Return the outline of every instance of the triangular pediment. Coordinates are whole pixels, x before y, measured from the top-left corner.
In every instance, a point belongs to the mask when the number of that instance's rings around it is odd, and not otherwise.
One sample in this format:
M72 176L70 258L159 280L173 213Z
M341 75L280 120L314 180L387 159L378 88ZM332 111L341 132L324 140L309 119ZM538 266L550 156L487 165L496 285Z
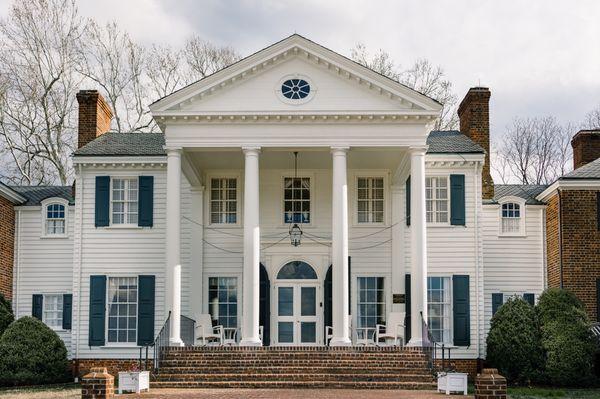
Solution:
M439 103L409 88L301 36L295 34L197 82L190 85L152 104L151 109L154 116L198 115L259 114L314 114L323 113L340 115L358 113L370 113L407 115L416 114L437 116L441 108ZM280 89L288 79L301 79L309 85L310 93L301 99L287 99Z

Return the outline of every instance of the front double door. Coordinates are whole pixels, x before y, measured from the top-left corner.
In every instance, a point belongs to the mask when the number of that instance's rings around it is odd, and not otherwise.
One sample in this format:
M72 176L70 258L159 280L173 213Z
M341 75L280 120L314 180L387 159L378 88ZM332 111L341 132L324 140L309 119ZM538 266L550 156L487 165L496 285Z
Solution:
M320 324L322 309L318 284L300 283L283 283L275 285L275 335L277 345L316 345L322 341Z

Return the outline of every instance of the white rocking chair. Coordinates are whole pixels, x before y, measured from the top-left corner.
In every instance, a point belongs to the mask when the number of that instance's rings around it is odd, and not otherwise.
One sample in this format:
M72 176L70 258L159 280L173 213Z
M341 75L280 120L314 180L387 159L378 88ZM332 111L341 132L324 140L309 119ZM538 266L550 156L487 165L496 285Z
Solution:
M376 325L375 336L375 341L376 345L381 345L380 340L382 339L386 341L389 340L394 340L394 345L404 345L405 317L405 312L390 312L387 320L386 325Z
M212 319L210 314L203 314L198 317L196 328L196 339L201 342L203 346L213 343L218 343L218 345L223 345L224 341L224 329L222 325L212 326Z
M331 326L326 326L325 331L325 346L329 346L330 342L333 337L333 327ZM348 334L351 341L353 342L352 329L352 320L353 319L349 318L349 322L348 329L349 329Z

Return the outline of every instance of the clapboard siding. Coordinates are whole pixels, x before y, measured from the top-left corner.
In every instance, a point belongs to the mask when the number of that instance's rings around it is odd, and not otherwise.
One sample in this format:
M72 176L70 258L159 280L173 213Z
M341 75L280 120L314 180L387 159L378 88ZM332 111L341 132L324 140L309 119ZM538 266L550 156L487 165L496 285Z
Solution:
M32 315L32 294L64 294L72 292L73 246L74 206L69 206L67 210L67 236L63 238L42 238L43 219L40 205L17 208L16 233L17 251L14 280L15 284L15 297L14 302L15 314L17 318ZM71 330L57 329L57 333L64 342L70 358L72 353L71 348Z

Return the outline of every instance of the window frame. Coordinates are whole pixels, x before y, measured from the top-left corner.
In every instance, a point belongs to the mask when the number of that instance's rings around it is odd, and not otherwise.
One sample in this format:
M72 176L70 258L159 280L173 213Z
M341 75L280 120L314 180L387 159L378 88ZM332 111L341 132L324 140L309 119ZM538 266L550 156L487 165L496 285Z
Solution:
M526 237L526 201L520 197L512 196L508 196L502 198L498 200L498 237ZM518 204L520 207L520 211L519 232L503 232L503 222L502 209L504 204L508 204L511 203Z
M385 176L377 175L356 174L354 178L354 210L353 209L354 224L358 226L383 226L387 224L387 208L386 204L387 200L387 181ZM383 198L381 200L372 198L372 194L374 189L372 185L367 190L370 197L366 199L369 209L366 213L369 217L370 221L362 222L359 219L359 201L362 201L359 197L359 180L366 179L369 181L373 181L376 179L381 179L382 181ZM382 218L381 222L372 221L373 211L373 206L374 201L382 201Z
M364 327L359 327L359 311L360 299L359 278L383 278L384 308L384 320L387 322L389 312L391 311L391 276L384 273L358 273L350 277L353 284L352 291L353 297L350 302L354 310L352 316L353 320L352 321L353 330ZM373 334L372 338L374 339L375 335Z
M429 316L430 318L429 306L431 302L429 300L429 278L440 278L448 280L448 308L449 312L448 319L448 328L443 328L441 331L448 330L448 341L438 342L447 345L453 345L454 341L453 330L454 313L453 292L453 275L445 275L429 274L427 277L427 295L428 293L427 302L428 306L427 313L427 324L430 329L430 323Z
M450 175L444 175L435 174L431 175L425 175L425 207L424 211L426 220L427 220L427 203L429 200L427 197L427 179L433 178L436 179L444 179L446 182L447 199L446 197L447 208L446 212L447 214L447 218L446 222L426 221L427 226L435 227L438 226L451 226L451 192ZM436 210L432 211L435 217L437 210L437 204L436 206ZM436 197L431 201L440 201ZM437 185L436 183L435 189L437 189Z
M104 331L105 335L105 347L139 347L138 343L139 323L139 275L129 274L111 274L106 276L105 305L106 303L105 316L105 327ZM136 320L135 339L133 342L109 342L109 329L110 307L109 295L110 289L110 278L135 278L137 283L136 310L135 316Z
M309 202L310 206L310 218L308 223L298 223L299 225L309 227L314 226L314 222L316 214L315 203L316 205L315 198L316 192L315 188L316 184L315 174L303 172L298 174L297 178L309 178L309 188L310 198ZM279 221L279 226L288 228L291 224L285 222L285 178L294 178L294 170L284 172L280 174L280 182L279 193L280 197L279 202L279 215L277 216Z
M348 211L352 214L349 218L352 228L385 227L391 225L391 189L389 185L389 175L388 171L382 170L375 170L365 171L360 171L354 171L351 175L352 177L348 179L353 186L348 189L350 190L348 201L349 207ZM358 222L358 178L383 178L383 196L383 222Z
M51 329L55 331L68 331L62 328L64 317L64 296L67 292L51 292L49 293L45 293L41 294L43 298L42 309L42 322ZM48 302L46 298L51 296L60 297L60 301L61 305L57 312L60 312L61 317L60 318L60 326L51 326L47 324L47 320L45 315L46 311L45 307Z
M41 202L41 218L42 222L41 231L41 237L44 238L55 239L68 238L69 210L69 202L62 198L56 197L52 197L46 199ZM47 234L47 207L54 204L58 204L64 206L64 233L58 234Z
M244 184L241 173L233 173L230 171L219 172L221 171L212 171L206 175L206 184L203 197L204 210L203 213L206 226L210 226L217 227L221 229L234 228L238 228L242 226L243 214L243 182ZM215 179L236 179L236 223L211 223L211 200L212 180Z
M241 329L241 314L243 307L242 286L243 282L242 279L243 277L241 273L223 272L215 272L211 273L206 273L204 277L203 286L203 294L202 314L210 314L209 306L210 306L208 299L210 283L210 278L215 278L223 277L230 278L232 277L237 278L237 318L238 338L240 337L239 332Z
M318 90L312 79L305 75L301 74L287 74L280 79L274 89L277 98L282 102L286 104L293 105L300 105L305 104L312 100ZM291 79L300 79L305 81L309 84L310 88L310 92L306 97L299 99L290 99L284 96L282 92L282 86L284 82Z
M238 226L241 224L240 205L241 199L240 192L240 183L241 179L237 176L225 175L214 175L208 177L209 186L207 192L207 219L209 225L226 227L227 226ZM213 180L226 180L235 180L236 184L235 192L236 196L235 201L236 204L235 209L236 222L234 223L212 222L212 202ZM228 200L219 199L218 202L226 201ZM222 211L218 214L222 215Z
M115 228L143 228L139 226L139 208L140 194L139 179L139 175L111 175L109 189L110 193L109 202L109 226ZM116 180L133 180L137 181L137 203L138 209L136 210L137 218L137 223L114 223L113 214L113 205L114 181ZM124 216L128 218L129 213L123 213ZM132 202L128 200L127 203Z

